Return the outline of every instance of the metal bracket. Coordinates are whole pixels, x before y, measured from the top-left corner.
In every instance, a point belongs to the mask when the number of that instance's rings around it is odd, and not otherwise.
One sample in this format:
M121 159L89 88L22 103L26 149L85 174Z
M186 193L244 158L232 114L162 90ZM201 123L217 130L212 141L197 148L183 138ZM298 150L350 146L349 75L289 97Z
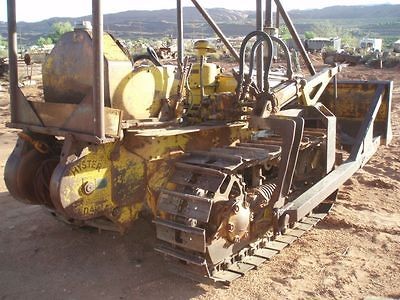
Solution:
M262 129L270 129L280 134L282 138L282 150L276 189L274 191L269 202L269 206L274 209L282 207L285 203L285 198L289 193L291 184L293 179L294 173L304 129L304 119L299 117L279 116L281 117L257 118L252 119L251 123L255 128Z
M94 123L95 113L92 104L93 100L91 95L84 98L80 104L52 103L35 102L27 100L22 92L18 87L17 92L17 96L13 103L16 113L13 123L7 123L8 127L24 129L44 134L64 136L72 134L79 140L90 142L98 144L114 141L120 137L122 117L122 111L117 109L103 107L105 118L105 126L106 138L101 139L95 135L95 121Z

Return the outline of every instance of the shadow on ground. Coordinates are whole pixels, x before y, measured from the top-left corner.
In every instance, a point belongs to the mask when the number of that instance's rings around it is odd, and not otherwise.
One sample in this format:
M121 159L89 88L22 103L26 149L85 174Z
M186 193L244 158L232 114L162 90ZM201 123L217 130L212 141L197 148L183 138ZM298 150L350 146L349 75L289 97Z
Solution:
M88 229L71 228L50 216L43 208L23 205L12 199L8 192L0 193L0 299L54 299L58 298L81 299L99 297L103 299L133 299L137 298L156 299L186 299L195 297L204 293L204 289L197 283L170 273L167 269L162 257L154 252L153 247L155 242L153 226L150 219L140 219L128 234L122 235L118 233Z

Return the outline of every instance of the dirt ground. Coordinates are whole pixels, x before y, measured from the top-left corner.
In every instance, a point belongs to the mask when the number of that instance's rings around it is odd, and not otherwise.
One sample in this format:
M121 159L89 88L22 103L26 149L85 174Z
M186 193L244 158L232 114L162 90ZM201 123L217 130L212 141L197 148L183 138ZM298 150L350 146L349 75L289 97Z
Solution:
M341 188L337 204L329 216L312 231L257 270L250 272L227 288L216 285L200 284L177 276L168 272L161 256L152 251L154 243L154 229L150 220L140 220L135 228L126 235L94 230L73 229L55 220L42 208L22 204L12 199L5 186L4 181L0 179L0 299L9 299L221 299L365 299L373 296L400 298L400 100L400 68L376 70L359 66L347 68L341 78L366 79L387 79L395 81L393 104L393 119L394 139L390 146L382 147L369 163ZM6 160L16 141L16 131L5 127L9 117L7 86L4 79L1 83L4 90L0 92L0 172L2 177Z

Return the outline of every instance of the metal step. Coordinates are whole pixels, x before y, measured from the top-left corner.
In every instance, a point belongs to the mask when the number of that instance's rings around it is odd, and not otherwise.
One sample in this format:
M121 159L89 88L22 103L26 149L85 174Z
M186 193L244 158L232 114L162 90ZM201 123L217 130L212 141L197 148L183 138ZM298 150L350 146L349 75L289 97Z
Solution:
M217 175L213 174L202 174L196 170L190 169L177 169L171 177L169 182L184 186L189 187L193 190L197 190L199 189L216 193L219 189L226 176L222 173ZM202 169L201 167L198 168Z
M289 245L289 244L281 242L275 241L269 241L264 247L268 249L274 250L279 252L281 251Z
M257 138L257 142L264 144L271 145L275 145L279 146L282 145L282 138L280 136L272 137L268 136L270 137L261 137Z
M261 257L255 256L246 256L242 261L243 263L250 264L256 267L260 266L260 265L266 261L266 259Z
M246 143L238 143L237 146L242 147L246 147L255 148L264 149L268 151L271 158L275 158L279 156L281 152L281 146L262 144L263 143L258 143L258 141L250 141Z
M301 222L301 223L310 224L314 226L321 220L316 218L310 217L306 217L302 219Z
M178 169L182 169L188 171L195 172L201 174L208 175L212 175L217 177L220 176L225 177L224 173L218 170L213 169L204 167L201 167L194 165L182 162L177 162L176 161L175 166Z
M300 223L296 223L296 226L295 224L294 229L299 229L305 231L306 231L310 230L313 226L312 224Z
M241 147L236 146L236 147L213 148L210 151L213 153L223 153L235 156L240 156L243 160L248 161L262 161L270 159L269 151L265 149L257 148L245 147Z
M296 237L289 235L285 235L287 234L279 236L273 241L275 241L280 242L288 244L292 244L293 242L297 240L297 237Z
M326 129L316 128L305 128L303 134L303 135L307 136L318 137L316 138L321 138L325 139L326 137Z
M292 236L299 238L307 232L307 231L302 230L298 229L288 229L285 233L285 235Z
M193 151L189 157L183 159L183 162L191 164L200 165L206 167L217 168L226 170L231 172L244 163L240 156L236 156L225 154L212 152L200 151Z
M217 282L222 282L227 285L228 285L235 280L243 276L240 274L235 272L227 271L220 271L218 272L217 272L212 275L212 279Z
M257 249L254 253L254 255L265 259L269 260L274 256L280 252L275 250L269 249L259 248L261 249Z
M321 220L325 218L328 214L326 213L312 213L310 216L310 217Z
M247 272L255 268L255 266L251 264L249 264L242 262L235 262L235 263L231 265L228 269L229 271L238 273L243 275Z

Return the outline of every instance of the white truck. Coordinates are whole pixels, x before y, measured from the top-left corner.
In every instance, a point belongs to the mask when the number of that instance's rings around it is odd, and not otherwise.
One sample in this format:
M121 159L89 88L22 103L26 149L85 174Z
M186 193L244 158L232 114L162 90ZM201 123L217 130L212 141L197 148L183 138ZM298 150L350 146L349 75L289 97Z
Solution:
M360 42L360 48L364 49L368 49L372 51L377 51L381 52L382 50L382 39L372 38L363 38Z

